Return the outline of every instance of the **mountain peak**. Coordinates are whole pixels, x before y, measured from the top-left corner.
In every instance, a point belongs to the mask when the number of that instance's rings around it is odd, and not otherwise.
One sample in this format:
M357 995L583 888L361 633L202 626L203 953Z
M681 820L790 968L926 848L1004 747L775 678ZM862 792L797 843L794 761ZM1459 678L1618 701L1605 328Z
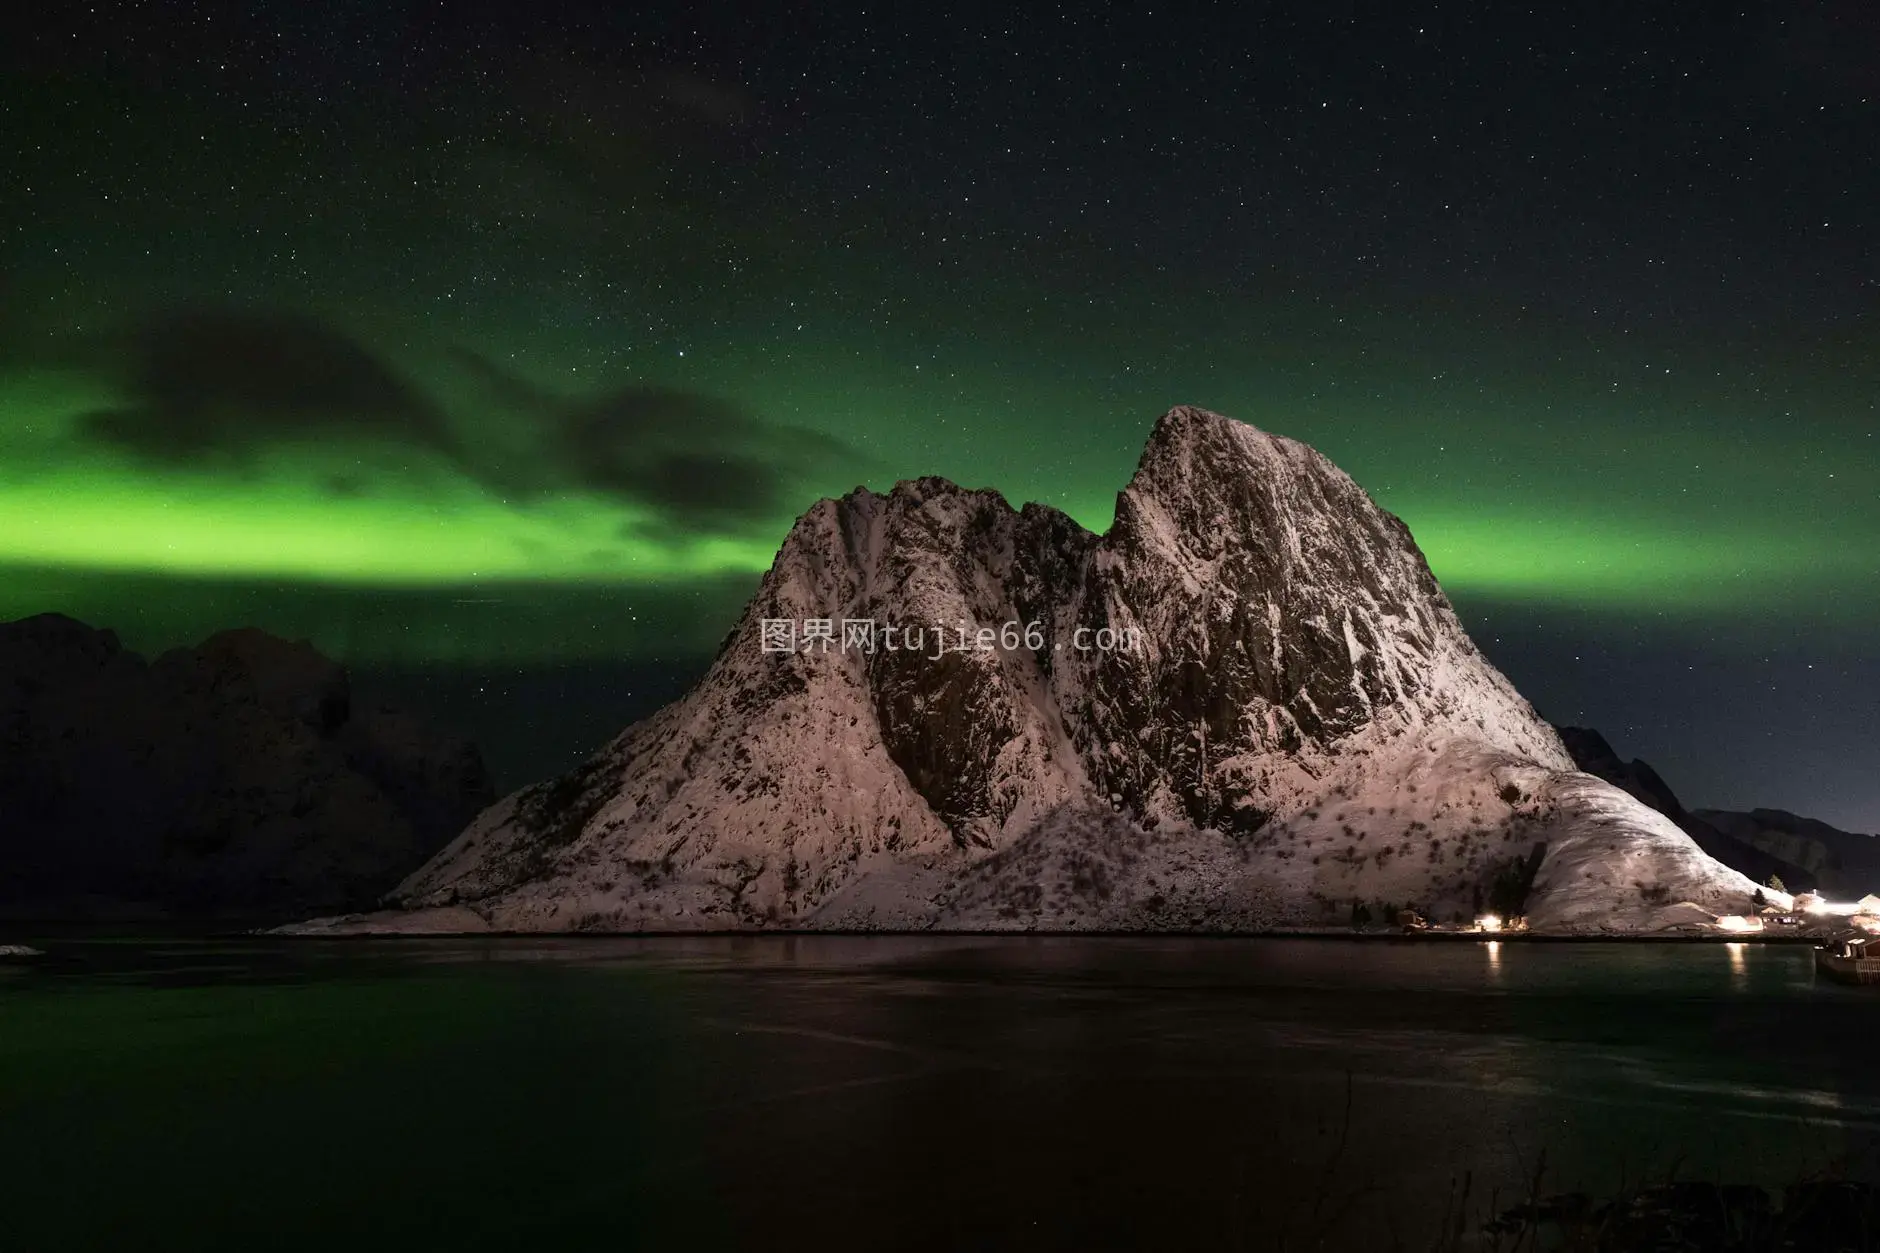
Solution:
M502 929L674 929L777 926L1217 928L1316 924L1356 898L1414 903L1448 916L1478 909L1510 883L1552 885L1533 914L1562 926L1615 906L1636 915L1661 899L1614 875L1663 875L1664 896L1745 907L1754 885L1707 860L1683 832L1617 789L1575 771L1557 736L1470 642L1406 528L1315 449L1194 406L1176 406L1158 420L1106 534L1095 537L1058 512L930 477L820 503L802 517L703 681L687 698L625 733L574 774L502 801L398 891L407 908L465 910ZM873 626L860 648L845 642L850 622Z
M1211 547L1221 538L1222 525L1268 533L1296 515L1318 513L1344 518L1357 514L1381 513L1355 483L1327 459L1307 445L1194 406L1176 406L1157 421L1140 456L1135 473L1119 497L1119 515L1130 501L1155 501L1198 540Z
M1250 456L1257 460L1297 458L1308 463L1331 464L1306 444L1268 432L1251 424L1193 405L1177 405L1166 412L1155 422L1139 459L1139 463L1161 463L1173 456L1193 458L1196 454L1219 454L1232 448L1236 461Z
M1258 433L1258 428L1250 424L1193 404L1178 404L1166 411L1153 425L1149 442L1153 443L1159 438L1175 439L1187 437L1199 431L1238 428Z

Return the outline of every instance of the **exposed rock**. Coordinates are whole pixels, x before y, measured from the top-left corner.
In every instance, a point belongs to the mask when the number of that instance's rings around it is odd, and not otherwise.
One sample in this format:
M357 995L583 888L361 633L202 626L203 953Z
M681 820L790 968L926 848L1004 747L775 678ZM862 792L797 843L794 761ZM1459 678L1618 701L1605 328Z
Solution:
M1105 535L1090 535L1058 511L927 478L818 503L799 520L708 674L687 697L623 734L573 774L505 798L396 891L403 917L359 922L356 929L408 929L448 908L500 930L834 927L1258 929L1343 922L1359 900L1406 906L1445 921L1495 904L1556 930L1649 929L1668 902L1692 901L1717 914L1747 909L1755 884L1707 857L1672 822L1602 781L1577 771L1558 737L1470 642L1404 525L1313 449L1200 410L1178 407L1159 421ZM762 648L764 620L831 622L836 644L777 653ZM845 618L892 629L903 647L839 648Z
M451 837L493 797L489 777L474 747L390 710L356 709L344 669L310 647L251 630L229 631L151 662L122 648L115 635L55 614L0 625L0 909L11 915L130 917L173 914L263 918L369 904Z

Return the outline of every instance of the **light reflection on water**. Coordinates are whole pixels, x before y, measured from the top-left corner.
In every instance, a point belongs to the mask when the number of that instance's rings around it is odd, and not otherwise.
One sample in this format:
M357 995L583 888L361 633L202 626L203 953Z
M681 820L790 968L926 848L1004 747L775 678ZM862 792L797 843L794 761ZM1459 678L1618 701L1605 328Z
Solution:
M1406 1223L1467 1172L1482 1194L1520 1195L1542 1153L1556 1184L1599 1192L1680 1159L1687 1174L1779 1186L1831 1160L1864 1161L1880 1140L1880 1085L1866 1040L1875 991L1815 984L1809 950L1793 946L1137 938L801 936L55 945L46 964L0 985L0 1158L18 1163L26 1233L123 1244L152 1207L217 1215L224 1243L279 1235L267 1220L315 1195L348 1196L351 1209L299 1220L310 1247L376 1247L409 1222L414 1245L526 1238L501 1226L509 1212L556 1215L573 1247L639 1234L711 1245L710 1221L736 1244L776 1231L828 1231L826 1198L844 1196L844 1226L821 1247L960 1247L987 1232L1083 1231L1085 1244L1233 1245L1231 1223L1289 1212L1337 1169L1340 1214ZM435 1167L411 1143L452 1146Z

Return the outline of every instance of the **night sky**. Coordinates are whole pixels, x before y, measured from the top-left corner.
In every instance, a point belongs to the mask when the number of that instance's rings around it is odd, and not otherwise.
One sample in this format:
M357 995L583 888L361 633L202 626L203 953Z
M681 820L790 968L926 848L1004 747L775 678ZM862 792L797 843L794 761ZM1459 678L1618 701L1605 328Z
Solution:
M61 609L155 650L247 623L310 639L353 665L361 683L425 705L481 738L506 784L565 764L697 677L795 516L820 496L930 473L1052 504L1101 529L1156 416L1194 402L1317 445L1409 524L1478 641L1549 718L1590 723L1660 767L1688 805L1782 806L1861 830L1880 830L1880 410L1880 8L1864 3L1721 5L1236 6L1201 12L717 6L367 3L50 7L0 36L0 618Z

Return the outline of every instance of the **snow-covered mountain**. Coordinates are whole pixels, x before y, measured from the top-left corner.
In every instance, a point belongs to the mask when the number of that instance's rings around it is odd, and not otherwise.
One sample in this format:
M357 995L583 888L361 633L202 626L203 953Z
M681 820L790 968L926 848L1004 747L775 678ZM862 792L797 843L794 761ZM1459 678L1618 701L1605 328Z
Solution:
M1090 534L1061 512L928 478L820 502L799 520L705 678L687 697L625 732L571 774L504 798L393 893L398 911L342 925L399 929L1060 928L1242 929L1346 922L1358 902L1449 916L1521 908L1537 927L1647 929L1686 900L1718 913L1747 910L1756 885L1705 856L1670 820L1574 766L1558 737L1469 640L1406 527L1311 447L1187 406L1159 420L1105 535Z

